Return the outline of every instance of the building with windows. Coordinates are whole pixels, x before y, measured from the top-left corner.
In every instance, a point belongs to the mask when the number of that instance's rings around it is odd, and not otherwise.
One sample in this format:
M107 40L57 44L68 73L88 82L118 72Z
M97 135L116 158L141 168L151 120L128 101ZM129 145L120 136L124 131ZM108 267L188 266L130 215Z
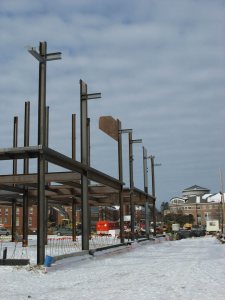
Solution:
M222 225L224 214L224 204L222 200L224 199L220 193L214 194L210 194L210 189L200 187L200 186L195 185L190 187L183 190L182 192L182 196L172 198L169 202L169 210L164 211L164 215L170 213L181 213L187 215L192 214L195 220L194 225L205 225L207 220L219 220Z
M11 229L12 223L12 210L11 206L0 206L0 225L5 227L6 228ZM35 206L30 206L28 211L29 217L28 215L29 233L31 233L37 229L37 207ZM23 208L19 206L16 209L16 221L17 233L20 234L22 233L23 220L22 218L23 212Z

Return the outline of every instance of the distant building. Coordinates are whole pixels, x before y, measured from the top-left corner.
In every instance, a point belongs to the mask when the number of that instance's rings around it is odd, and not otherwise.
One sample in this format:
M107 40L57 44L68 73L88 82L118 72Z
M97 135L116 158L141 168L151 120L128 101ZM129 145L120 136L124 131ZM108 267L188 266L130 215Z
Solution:
M11 229L12 219L12 207L10 206L0 206L0 224L5 227ZM37 229L37 207L35 206L30 206L28 210L28 223L29 233L31 233ZM23 212L23 208L19 206L16 209L16 225L17 231L20 235L22 233L22 229L23 221L22 216Z
M210 190L196 185L186 188L182 192L182 197L175 197L169 200L169 209L163 212L164 214L173 213L181 213L187 215L192 214L195 220L194 225L205 225L207 220L211 220L216 219L220 221L220 225L222 223L223 213L223 208L222 197L220 193L214 194L210 194Z
M48 215L49 227L51 224L55 225L66 224L70 224L72 221L72 208L69 206L53 205L49 207ZM119 210L115 208L109 207L96 207L92 206L90 210L91 218L91 230L94 230L96 222L100 219L113 220L119 220ZM11 230L12 224L12 207L8 206L0 205L0 225ZM29 206L28 213L28 227L29 235L37 231L37 205L33 205ZM16 231L18 234L22 234L23 224L23 207L17 205L16 210ZM76 223L81 223L81 207L78 205L76 209Z
M183 190L182 192L182 196L185 197L198 196L202 196L206 194L210 193L210 190L206 188L201 187L196 185L192 186Z

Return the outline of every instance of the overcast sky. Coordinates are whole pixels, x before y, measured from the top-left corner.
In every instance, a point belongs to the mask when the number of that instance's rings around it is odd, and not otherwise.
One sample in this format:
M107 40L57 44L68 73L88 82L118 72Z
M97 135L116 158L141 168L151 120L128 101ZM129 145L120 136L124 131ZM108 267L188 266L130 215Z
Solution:
M88 102L91 121L91 162L92 166L114 177L118 177L117 162L117 143L98 129L98 120L101 115L110 115L121 120L123 128L133 128L133 139L142 138L143 144L134 144L134 182L136 187L143 189L142 145L146 147L149 155L155 155L155 163L162 163L161 167L155 167L156 190L158 205L163 201L168 201L174 196L180 196L183 189L196 184L208 188L214 193L220 191L219 168L225 173L225 0L75 0L0 0L0 67L0 106L1 110L0 127L0 148L12 146L13 119L14 115L19 115L19 146L23 146L23 118L25 101L31 101L31 145L37 145L38 63L27 51L25 47L30 44L38 49L40 41L48 41L48 52L62 51L62 60L47 63L47 103L50 107L50 147L67 155L71 156L71 113L77 113L77 159L80 160L79 101L79 78L88 83L89 93L102 92L102 99ZM128 135L123 134L124 181L129 185L128 170ZM1 173L11 172L11 166L1 161ZM149 163L149 190L151 191L150 160Z

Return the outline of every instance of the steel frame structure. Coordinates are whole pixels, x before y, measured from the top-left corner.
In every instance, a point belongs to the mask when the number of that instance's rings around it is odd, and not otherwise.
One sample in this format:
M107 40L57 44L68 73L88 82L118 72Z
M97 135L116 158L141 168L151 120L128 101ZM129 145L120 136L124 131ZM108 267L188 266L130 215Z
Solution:
M90 164L90 131L87 113L87 100L99 98L101 94L87 94L87 84L81 80L80 82L81 124L81 162L76 160L75 139L75 115L72 116L72 158L71 158L48 147L48 109L46 105L46 65L47 61L61 58L61 53L57 53L47 54L47 42L41 42L39 48L39 54L33 47L28 50L39 62L39 98L38 121L38 145L34 146L29 146L29 118L30 105L26 102L25 107L24 130L24 147L18 147L18 117L14 118L13 148L0 148L0 161L13 161L13 175L0 175L0 203L6 205L12 205L12 240L15 240L16 220L16 205L23 205L23 242L25 247L28 241L28 205L32 204L36 204L38 209L37 220L37 264L43 264L45 259L45 249L47 233L47 207L53 203L59 203L63 205L71 205L74 212L78 203L82 208L82 250L89 250L89 205L107 206L116 205L120 205L120 216L121 242L124 243L123 212L123 205L130 202L131 190L123 188L122 151L121 122L118 119L118 161L119 179L114 178L91 167ZM154 204L155 197L149 195L147 191L142 191L136 188L132 184L132 204L145 206L146 202ZM37 159L37 173L29 174L29 159ZM68 170L64 172L48 172L48 164L50 163ZM23 174L17 174L17 160L24 160L24 170ZM92 185L91 181L99 184ZM73 231L73 239L75 235L75 231ZM75 220L73 216L73 225Z

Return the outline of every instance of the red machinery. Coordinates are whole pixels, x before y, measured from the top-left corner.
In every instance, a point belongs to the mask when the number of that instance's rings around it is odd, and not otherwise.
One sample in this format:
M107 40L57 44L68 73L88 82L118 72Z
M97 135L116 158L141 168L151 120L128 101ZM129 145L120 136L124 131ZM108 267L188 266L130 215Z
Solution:
M102 235L109 235L114 236L119 235L120 229L119 222L111 221L98 221L96 224L96 230L97 234Z

